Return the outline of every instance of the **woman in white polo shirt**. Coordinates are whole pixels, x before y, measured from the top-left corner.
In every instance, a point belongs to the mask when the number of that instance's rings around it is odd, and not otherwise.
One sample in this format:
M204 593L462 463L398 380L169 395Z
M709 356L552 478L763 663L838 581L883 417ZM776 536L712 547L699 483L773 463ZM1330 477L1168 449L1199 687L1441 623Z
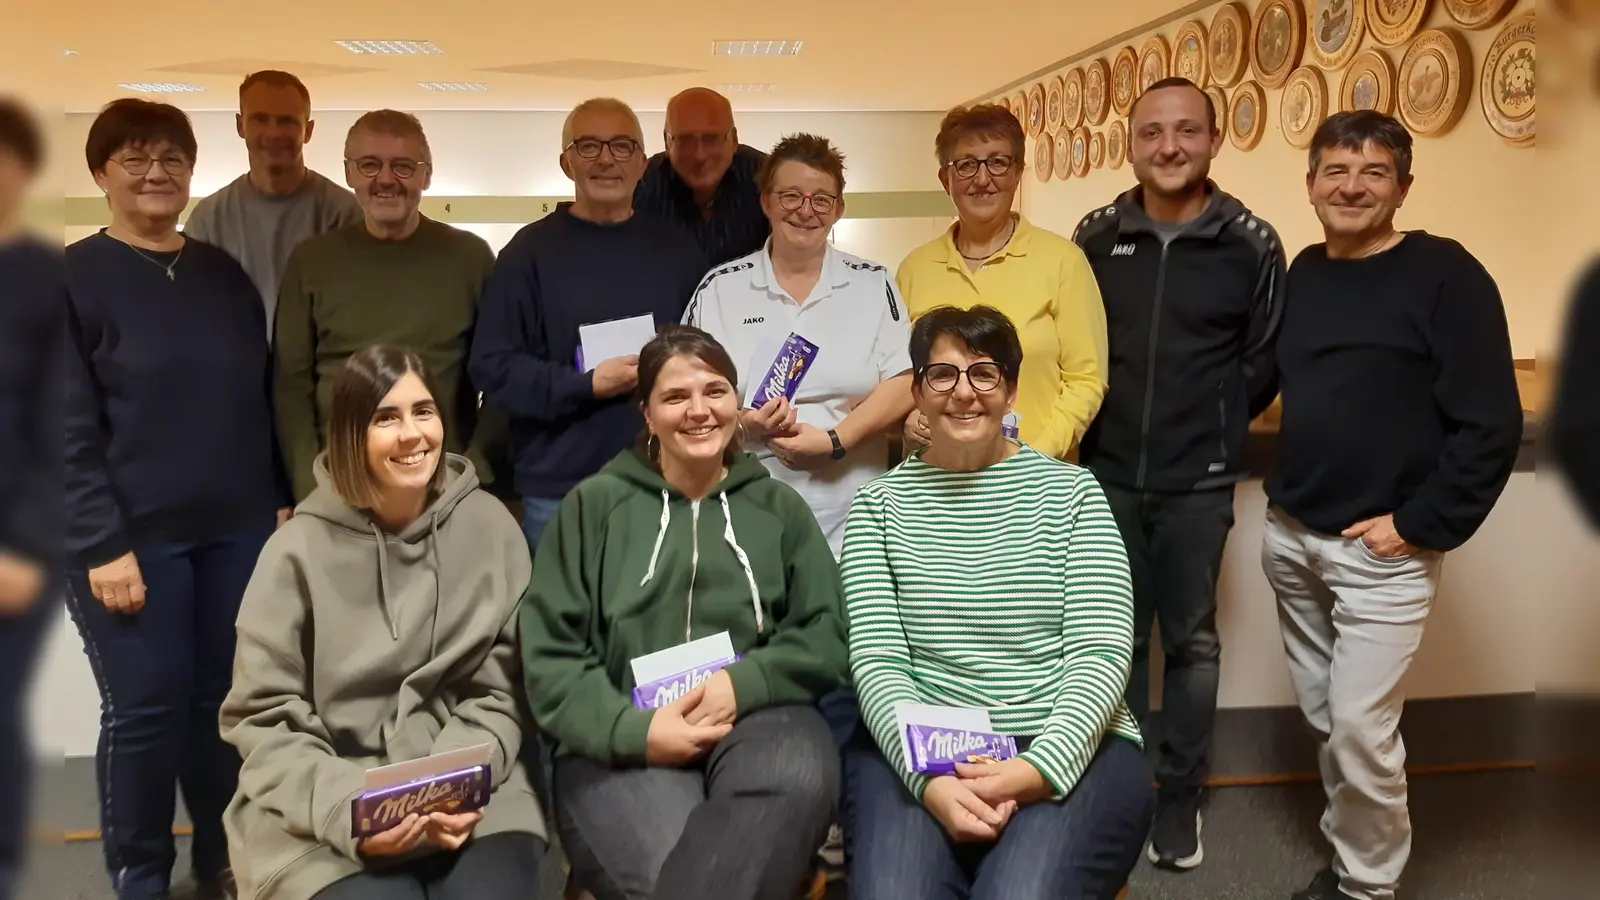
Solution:
M726 347L739 368L745 448L762 459L774 476L796 489L810 506L837 557L841 551L845 518L858 488L888 469L890 434L911 410L908 315L891 273L882 266L832 248L827 237L843 211L844 159L826 138L799 133L785 138L772 149L758 176L762 205L773 231L762 250L713 269L700 284L683 320L708 332ZM760 384L792 333L817 347L790 402L780 398L750 409L753 389Z

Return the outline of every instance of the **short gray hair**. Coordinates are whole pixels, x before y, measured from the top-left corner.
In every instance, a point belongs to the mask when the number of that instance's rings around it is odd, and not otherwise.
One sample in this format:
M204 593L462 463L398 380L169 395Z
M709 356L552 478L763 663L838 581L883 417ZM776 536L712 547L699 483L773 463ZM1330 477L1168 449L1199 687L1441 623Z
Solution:
M431 164L431 150L420 120L412 114L392 109L380 109L363 114L351 127L347 133L345 153L348 157L350 144L355 135L364 131L404 138L416 139L421 146L423 161Z
M573 108L564 121L562 132L562 144L563 150L574 141L573 124L575 119L579 114L587 112L618 113L626 115L631 122L632 132L631 136L643 144L642 127L636 113L629 104L619 99L611 97L597 97L585 100Z

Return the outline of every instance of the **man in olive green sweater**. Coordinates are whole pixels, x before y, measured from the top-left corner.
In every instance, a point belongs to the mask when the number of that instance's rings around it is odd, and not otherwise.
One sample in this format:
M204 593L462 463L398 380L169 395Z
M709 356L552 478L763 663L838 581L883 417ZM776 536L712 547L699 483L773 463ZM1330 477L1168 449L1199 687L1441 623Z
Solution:
M446 450L467 453L487 486L499 462L506 424L503 416L479 407L478 394L464 371L483 288L494 265L494 253L483 238L421 216L420 201L432 178L431 151L417 118L391 109L365 113L351 128L345 143L346 179L363 208L364 222L305 240L291 253L282 279L274 324L274 392L279 436L297 502L314 490L313 462L324 445L334 382L349 355L375 343L401 345L417 353L427 367L446 428Z

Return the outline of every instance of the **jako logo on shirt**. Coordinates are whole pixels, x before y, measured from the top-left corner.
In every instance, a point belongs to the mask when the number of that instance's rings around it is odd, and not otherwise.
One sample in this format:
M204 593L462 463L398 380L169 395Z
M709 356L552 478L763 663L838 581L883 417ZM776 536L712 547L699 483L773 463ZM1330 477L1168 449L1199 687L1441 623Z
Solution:
M1116 244L1110 254L1112 256L1130 256L1134 254L1136 245L1132 243Z
M742 324L746 325L755 324L760 324L764 322L764 317L748 317L743 320Z

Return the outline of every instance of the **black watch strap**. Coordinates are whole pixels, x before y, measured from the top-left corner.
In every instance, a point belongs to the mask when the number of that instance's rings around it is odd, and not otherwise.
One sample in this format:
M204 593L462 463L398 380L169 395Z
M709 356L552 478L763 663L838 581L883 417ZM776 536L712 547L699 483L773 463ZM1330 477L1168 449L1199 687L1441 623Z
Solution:
M841 441L835 429L829 429L827 433L832 443L833 449L831 458L835 460L841 459L846 455L846 450Z

